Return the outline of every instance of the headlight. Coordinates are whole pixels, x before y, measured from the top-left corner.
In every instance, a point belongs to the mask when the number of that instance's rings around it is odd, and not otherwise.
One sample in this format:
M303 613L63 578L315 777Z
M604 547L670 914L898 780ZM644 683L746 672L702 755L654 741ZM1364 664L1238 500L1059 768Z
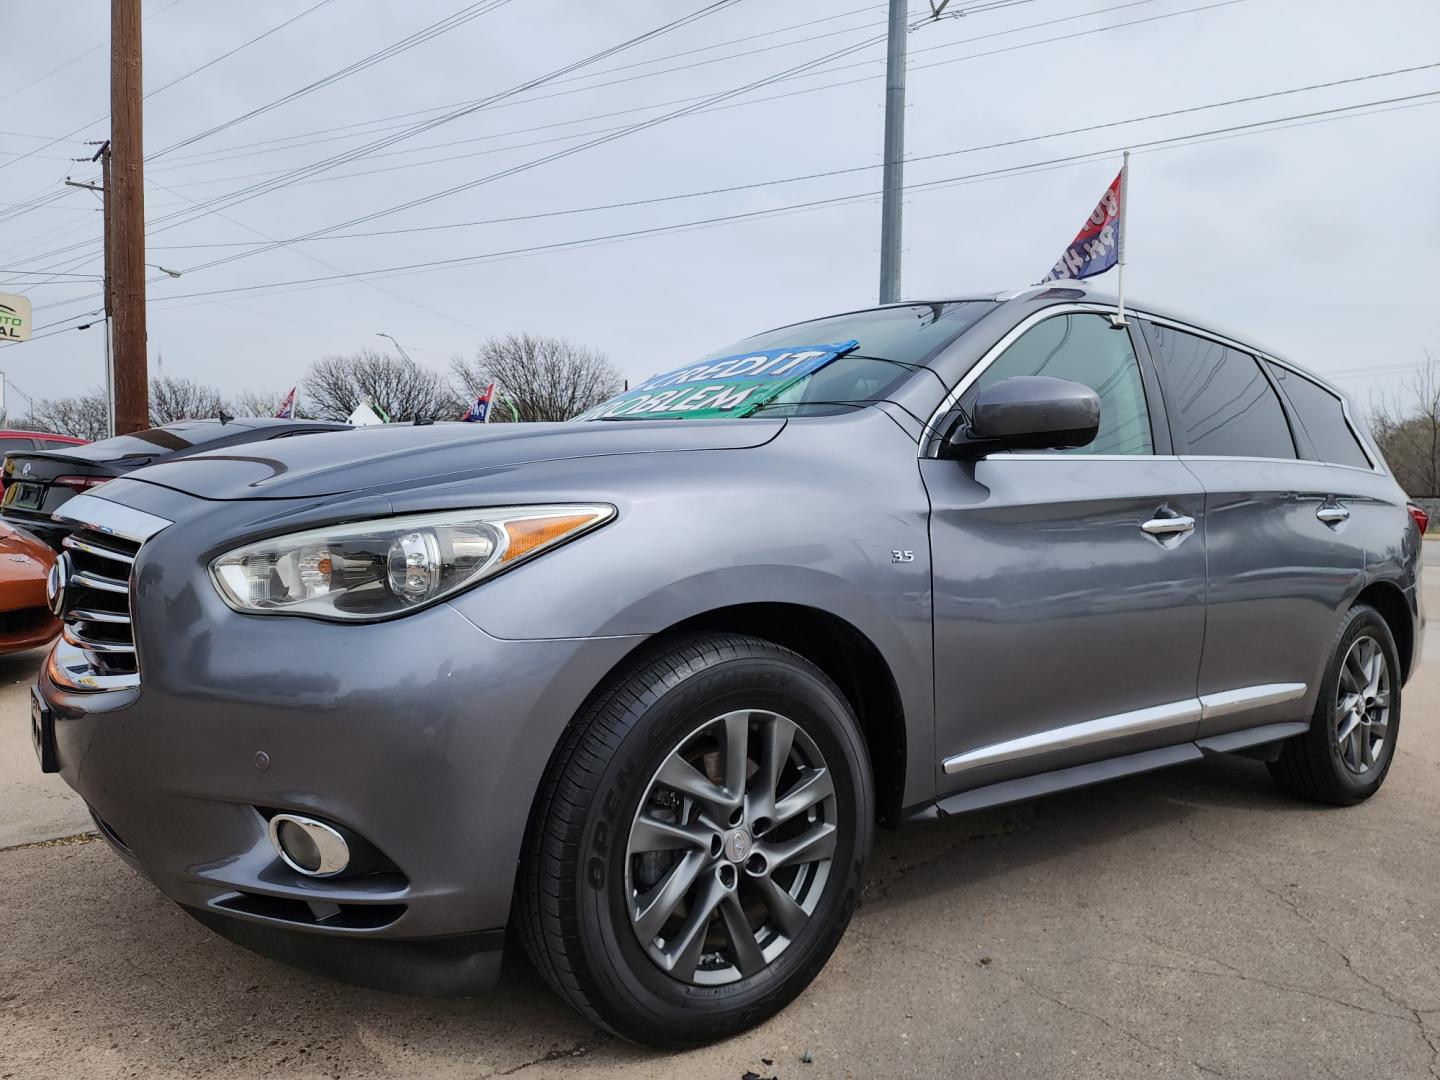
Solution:
M401 614L432 603L609 520L616 512L610 505L556 505L445 512L380 519L286 535L232 550L212 561L210 574L222 598L231 608L244 613L305 615L337 620L365 620Z

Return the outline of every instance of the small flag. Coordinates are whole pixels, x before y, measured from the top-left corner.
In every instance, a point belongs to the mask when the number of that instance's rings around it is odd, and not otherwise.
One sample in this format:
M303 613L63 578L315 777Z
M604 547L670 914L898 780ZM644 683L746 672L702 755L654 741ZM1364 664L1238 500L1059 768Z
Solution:
M462 419L464 422L481 423L489 423L492 402L496 387L495 383L490 383L476 399Z
M1123 235L1128 163L1107 189L1091 215L1073 241L1045 277L1041 279L1042 283L1063 279L1083 279L1104 273L1123 260Z
M274 415L275 418L288 419L293 419L295 416L295 409L296 387L293 386Z

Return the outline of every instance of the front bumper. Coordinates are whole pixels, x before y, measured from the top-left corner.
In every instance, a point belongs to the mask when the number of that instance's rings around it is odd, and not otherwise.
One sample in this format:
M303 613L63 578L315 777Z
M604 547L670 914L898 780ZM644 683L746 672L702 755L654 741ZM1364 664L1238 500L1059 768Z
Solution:
M495 978L521 841L537 786L560 734L593 688L636 643L638 638L503 640L487 634L446 603L391 622L356 626L294 618L239 615L225 607L208 583L164 558L164 534L143 552L132 596L143 683L137 688L98 693L68 692L42 670L38 688L53 717L60 774L87 801L106 839L140 873L202 920L249 947L356 981L424 992L477 992ZM391 865L357 877L308 878L286 867L269 845L265 812L295 810L343 825L378 849Z

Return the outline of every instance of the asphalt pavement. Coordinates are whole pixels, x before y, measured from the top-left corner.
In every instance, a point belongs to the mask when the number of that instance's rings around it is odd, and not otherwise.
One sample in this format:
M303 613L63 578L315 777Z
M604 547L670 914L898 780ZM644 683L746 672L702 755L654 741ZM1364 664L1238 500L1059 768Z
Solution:
M329 982L254 956L199 927L87 833L88 817L59 780L38 774L28 738L28 688L41 653L0 659L0 1080L55 1077L476 1078L497 1076L662 1078L1020 1077L1440 1078L1440 655L1433 634L1421 669L1407 687L1398 756L1383 791L1357 809L1318 808L1280 795L1258 761L1219 759L957 820L879 835L861 908L836 955L814 985L782 1015L739 1039L678 1056L626 1045L594 1029L556 999L519 956L510 957L498 992L479 1000L409 999ZM1439 568L1426 571L1428 609L1440 614Z

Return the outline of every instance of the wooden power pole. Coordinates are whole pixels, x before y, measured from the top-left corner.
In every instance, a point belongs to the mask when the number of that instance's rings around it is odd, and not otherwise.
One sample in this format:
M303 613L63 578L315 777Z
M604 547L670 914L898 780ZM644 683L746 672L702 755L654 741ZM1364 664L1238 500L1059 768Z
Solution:
M111 0L111 112L110 175L106 203L110 250L109 287L113 317L114 421L116 435L149 427L146 312L141 33L141 0Z

